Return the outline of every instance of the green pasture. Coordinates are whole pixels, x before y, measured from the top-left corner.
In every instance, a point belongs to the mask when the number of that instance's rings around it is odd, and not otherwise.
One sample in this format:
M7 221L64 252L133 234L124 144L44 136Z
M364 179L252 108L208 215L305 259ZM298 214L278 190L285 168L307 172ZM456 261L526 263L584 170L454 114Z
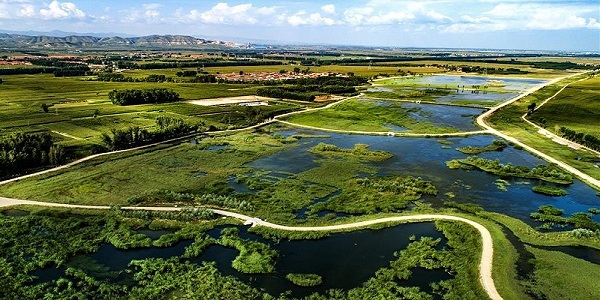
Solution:
M600 137L600 77L596 76L570 85L554 98L538 109L536 112L527 118L538 123L541 117L547 120L546 125L549 130L552 131L563 126L576 131Z
M256 93L252 85L152 83L124 83L89 81L82 77L74 77L56 78L52 75L44 74L35 75L19 75L3 76L3 83L0 88L0 136L16 132L30 132L53 131L62 144L72 145L99 144L101 134L110 132L112 128L121 129L133 126L148 128L153 126L157 116L167 116L181 118L192 124L203 122L208 126L212 125L218 128L225 128L244 124L244 108L235 105L222 107L216 106L202 106L184 103L189 100L250 95ZM173 103L120 106L112 104L108 98L108 93L114 89L141 89L160 87L172 89L181 95L183 101ZM262 111L286 110L301 107L298 103L276 101L270 106L261 108ZM48 112L43 111L42 104L48 105Z
M577 150L559 144L537 133L537 129L528 124L520 118L527 112L527 106L533 103L540 103L560 90L563 86L567 84L589 76L587 75L582 75L563 80L561 82L547 86L542 89L515 102L499 110L490 116L486 121L494 128L510 136L517 138L524 143L564 162L595 178L600 178L600 168L596 167L595 163L599 161L598 157L585 151ZM534 113L532 118L536 118L536 113Z
M228 177L249 171L244 164L289 146L282 141L268 136L247 133L227 137L205 138L199 145L187 142L155 147L151 149L97 158L71 168L67 171L60 171L56 174L42 176L1 187L2 195L25 199L70 203L103 204L108 205L112 204L125 205L129 197L158 189L167 189L177 192L221 192ZM205 148L214 145L229 144L227 151L210 151Z
M578 299L596 299L600 298L600 287L597 283L600 276L600 265L576 258L561 252L548 250L527 246L527 250L534 254L535 258L533 262L535 266L535 270L529 288L537 295L549 300Z
M328 129L354 131L375 132L393 132L395 126L407 128L406 132L417 133L444 133L457 132L458 130L454 128L437 126L431 122L413 119L410 115L408 109L403 108L401 102L392 102L387 106L383 106L377 105L378 100L360 99L351 99L333 107L317 111L313 111L294 115L284 119L289 122L301 125ZM417 109L415 112L420 113Z

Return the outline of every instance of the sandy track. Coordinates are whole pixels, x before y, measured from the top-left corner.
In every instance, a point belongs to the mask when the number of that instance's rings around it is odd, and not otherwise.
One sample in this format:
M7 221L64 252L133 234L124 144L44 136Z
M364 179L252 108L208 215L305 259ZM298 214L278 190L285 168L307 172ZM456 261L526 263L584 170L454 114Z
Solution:
M393 222L421 222L437 220L446 220L463 222L472 226L478 230L482 238L482 252L479 267L480 274L479 279L482 286L490 298L494 300L499 300L503 299L497 291L492 277L493 257L493 240L489 231L482 225L474 221L460 217L447 215L425 214L421 215L389 217L346 224L312 227L295 227L276 224L241 214L217 209L213 209L214 213L225 216L236 218L254 226L262 226L275 229L290 231L336 231L348 229L362 228L377 224ZM50 207L92 209L110 209L110 206L92 206L42 202L5 198L0 196L0 207L7 207L21 205L32 205ZM183 208L171 207L122 207L122 209L131 210L175 211L181 210Z
M558 82L561 80L583 74L588 72L583 72L559 78L557 78L543 84L530 88L524 93L514 98L495 107L481 115L477 119L477 123L482 127L488 130L489 132L506 140L522 147L529 152L534 154L549 162L557 165L591 185L600 188L600 180L593 178L593 177L582 172L578 169L571 166L534 148L523 143L516 138L510 136L496 130L486 123L486 119L491 115L500 109L517 101L539 90L544 87Z

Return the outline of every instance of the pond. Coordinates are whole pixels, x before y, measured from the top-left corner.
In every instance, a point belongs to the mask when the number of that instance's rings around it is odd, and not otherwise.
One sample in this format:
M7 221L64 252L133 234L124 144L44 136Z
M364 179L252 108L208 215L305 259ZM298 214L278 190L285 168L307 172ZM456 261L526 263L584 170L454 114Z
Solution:
M268 244L279 253L274 274L243 274L232 268L231 263L239 253L237 250L215 245L208 247L199 257L188 260L193 263L214 262L221 273L233 276L257 288L262 289L273 295L278 295L289 290L294 297L303 297L316 292L323 292L329 289L349 289L359 286L373 276L378 269L389 266L390 262L395 260L394 252L405 249L411 241L411 235L417 240L423 237L441 238L438 251L446 246L447 241L441 232L436 230L433 222L404 224L379 230L363 230L346 233L333 234L329 237L317 240L282 241L278 243L247 232L248 227L238 226L242 238L254 240ZM170 247L160 248L155 247L124 250L120 250L109 244L104 244L93 254L76 256L66 265L75 265L96 277L114 282L131 283L131 274L125 271L131 261L149 258L168 258L182 255L192 240L181 241ZM431 283L453 278L442 269L426 270L418 268L413 270L413 275L407 280L398 282L404 286L417 286L427 292L432 292ZM308 288L295 286L284 277L289 273L314 273L323 277L323 284L316 287ZM64 276L64 270L57 268L47 268L32 272L38 278L38 282L47 282ZM222 229L231 226L220 226L207 232L211 237L218 238Z
M263 289L273 295L277 295L291 289L293 297L303 297L316 292L323 292L329 289L350 289L360 285L374 275L378 269L389 266L390 261L395 260L393 253L403 249L409 244L411 235L418 239L425 236L435 238L441 238L440 249L445 246L446 240L433 223L414 223L401 225L380 230L364 230L347 233L336 234L320 240L281 241L277 244L262 239L258 241L267 242L279 252L275 274L254 274L250 275L241 273L232 268L230 263L237 255L238 251L220 246L211 246L198 258L191 260L198 263L205 261L214 261L221 272L226 275L232 275L255 287ZM424 291L431 292L430 283L452 278L442 270L428 271L417 269L411 278L400 285L407 286L420 286ZM320 286L309 288L295 286L284 277L289 273L314 273L323 277L323 282ZM240 231L240 237L256 240L256 235L248 233L243 227ZM223 227L212 229L210 235L216 238Z
M485 109L451 106L410 103L403 103L402 107L409 110L414 109L418 109L417 111L409 113L412 118L418 121L428 121L440 127L449 127L454 128L460 131L475 131L481 129L473 123L477 116L485 112Z
M499 212L519 219L533 226L541 225L528 216L541 205L551 204L563 210L567 216L577 212L587 212L589 208L600 207L600 199L592 188L578 180L567 186L560 186L570 194L560 197L553 197L535 193L531 190L532 186L539 185L541 181L516 178L508 180L507 191L497 188L496 182L500 177L479 171L455 170L450 169L445 165L446 161L468 157L454 148L469 146L484 146L490 144L496 137L489 135L479 135L468 137L448 138L450 149L442 149L443 145L433 138L413 138L355 135L327 133L331 137L315 139L306 138L300 140L298 146L252 162L248 166L258 171L272 171L276 172L287 171L295 173L303 172L318 166L316 161L319 157L307 151L320 142L331 144L344 148L352 148L356 143L368 144L371 150L382 150L391 152L394 156L386 161L370 164L377 168L377 174L383 176L411 176L420 177L433 182L439 191L438 196L424 196L424 201L440 207L444 201L452 200L461 203L475 203L490 211ZM502 164L510 163L531 168L546 162L522 150L509 147L500 152L485 152L478 156L488 159L499 159ZM323 132L307 130L287 130L275 132L285 137L296 134L323 135ZM451 191L456 197L451 199L444 194ZM594 215L593 220L600 222L600 215Z
M463 84L466 88L475 85L483 86L488 85L495 85L500 86L507 91L516 91L518 92L523 91L532 86L542 84L546 80L523 78L490 77L488 76L463 76L441 75L434 75L432 76L427 76L419 77L415 80L409 81L412 83L417 83L421 85L428 85L443 86L448 85L449 88L453 88L460 85L462 89Z
M546 80L535 79L476 76L433 75L413 78L399 78L387 80L386 83L392 85L406 85L407 89L411 89L415 86L420 87L416 89L435 88L442 88L451 90L449 94L435 97L435 101L439 103L450 103L465 104L481 106L491 106L515 97L520 93L533 86L541 84ZM393 91L395 90L384 86L376 86L366 91L369 92ZM472 86L488 86L493 89L482 89L471 91Z

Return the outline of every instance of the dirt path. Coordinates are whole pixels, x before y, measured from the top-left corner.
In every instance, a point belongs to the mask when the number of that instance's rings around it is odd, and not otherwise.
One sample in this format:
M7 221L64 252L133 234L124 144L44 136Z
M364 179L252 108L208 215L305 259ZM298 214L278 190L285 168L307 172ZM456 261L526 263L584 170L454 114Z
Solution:
M469 131L447 133L418 133L396 132L389 131L385 132L373 131L375 132L363 131L341 130L324 128L298 124L277 119L276 121L280 123L295 127L322 131L339 133L346 134L374 135L378 135L404 137L436 137L459 136L465 136L482 134L491 133L487 130Z
M600 157L600 152L587 147L559 136L536 124L527 119L528 114L526 113L521 116L521 119L537 129L540 134L547 137L551 139L555 142L562 145L566 145L574 149L579 149L583 148L596 155ZM536 111L565 90L569 86L576 83L587 80L589 78L584 78L574 82L570 83L564 86L552 96L546 99L539 105L533 110Z
M543 84L530 88L524 93L514 98L495 107L481 115L477 118L477 122L481 127L486 128L489 132L506 140L522 147L529 152L535 154L548 162L556 164L589 184L595 186L596 188L600 188L600 180L594 178L569 165L566 163L552 157L534 148L523 143L516 138L507 135L501 132L496 130L486 123L486 119L491 115L500 109L517 101L539 90L544 87L558 82L565 79L587 73L583 72L584 73L579 73L557 78Z
M336 231L350 229L362 228L377 224L392 222L421 222L437 220L446 220L463 222L476 228L479 232L482 238L482 253L479 268L480 273L479 280L482 286L490 298L494 300L499 300L503 299L497 291L492 277L493 259L493 240L489 231L482 225L474 221L461 217L446 215L427 214L419 215L390 217L339 225L311 227L295 227L276 224L264 221L260 219L228 211L213 209L214 213L242 220L248 225L257 226L262 226L275 229L290 231ZM21 205L31 205L51 207L93 209L110 209L110 206L94 206L63 204L12 199L0 197L0 207L7 207ZM122 209L131 210L175 211L181 210L183 208L171 207L122 207Z

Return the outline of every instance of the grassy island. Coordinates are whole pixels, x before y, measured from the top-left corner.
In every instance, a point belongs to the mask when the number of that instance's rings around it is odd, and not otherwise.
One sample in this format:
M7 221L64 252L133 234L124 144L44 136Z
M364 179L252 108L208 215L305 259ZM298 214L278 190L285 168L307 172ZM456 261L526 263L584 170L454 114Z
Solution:
M536 192L537 193L543 194L551 196L564 196L568 194L569 193L564 190L559 188L555 188L547 186L539 185L541 186L536 186L532 187L532 191Z
M320 285L322 282L322 277L316 274L305 274L291 273L286 275L286 279L287 279L294 284L299 286L306 287L311 287Z
M323 143L319 143L319 144L311 148L310 152L317 154L326 155L338 155L343 156L350 155L359 158L365 158L370 160L374 160L383 161L389 159L394 155L386 151L374 150L368 150L369 145L363 144L356 144L353 149L347 149L338 147L334 145Z
M594 222L592 219L591 214L580 212L574 214L568 217L563 216L564 212L562 209L558 209L551 205L543 205L538 208L538 211L530 214L531 218L537 221L552 224L558 224L571 225L577 228L586 229L594 231L596 230L600 230L600 223Z
M467 154L475 155L478 154L485 152L492 151L501 151L507 147L509 146L504 142L498 140L494 140L491 144L484 147L474 147L470 146L458 148L455 149L458 151Z
M548 182L560 184L569 184L573 183L573 176L564 172L557 167L552 165L548 166L540 165L532 169L522 166L514 166L509 163L505 165L501 164L498 159L494 160L485 159L475 156L471 156L464 159L451 160L446 162L447 166L452 169L468 169L466 170L478 169L488 173L504 177L513 177L531 179L539 179Z

